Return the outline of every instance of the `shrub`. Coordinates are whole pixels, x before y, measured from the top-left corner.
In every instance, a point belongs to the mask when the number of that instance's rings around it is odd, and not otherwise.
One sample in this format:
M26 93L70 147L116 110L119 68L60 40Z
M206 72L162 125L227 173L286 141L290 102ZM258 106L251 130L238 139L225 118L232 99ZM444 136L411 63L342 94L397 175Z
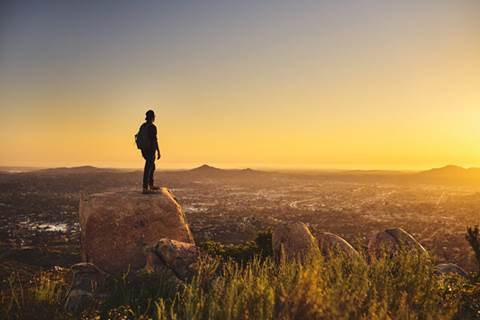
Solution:
M467 230L466 238L475 255L477 266L477 277L480 278L480 242L479 229L478 225L474 227L468 227Z
M242 244L234 245L230 244L226 245L213 241L206 241L200 245L203 250L212 256L219 257L225 260L231 259L235 261L245 263L252 260L255 256L266 257L272 256L272 234L270 230L259 232L253 241L248 241Z

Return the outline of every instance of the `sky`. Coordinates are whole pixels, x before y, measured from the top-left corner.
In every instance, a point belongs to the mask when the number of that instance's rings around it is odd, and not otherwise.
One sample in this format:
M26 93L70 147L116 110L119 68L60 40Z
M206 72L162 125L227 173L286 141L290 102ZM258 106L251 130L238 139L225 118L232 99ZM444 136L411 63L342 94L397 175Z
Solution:
M142 167L143 161L133 139L148 109L155 110L162 158L157 168L189 167L204 163L226 167L259 167L366 169L421 169L450 164L480 167L480 2L476 0L403 0L361 0L163 1L27 1L0 1L0 166L64 166L93 165L105 167Z

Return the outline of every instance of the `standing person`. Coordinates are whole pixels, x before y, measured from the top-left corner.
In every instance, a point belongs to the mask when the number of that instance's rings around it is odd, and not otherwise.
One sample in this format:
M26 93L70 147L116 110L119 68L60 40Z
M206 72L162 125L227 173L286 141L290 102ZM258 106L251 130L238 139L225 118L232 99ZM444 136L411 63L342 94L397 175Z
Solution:
M143 193L146 194L153 193L160 188L154 185L155 157L155 153L158 153L157 159L161 159L160 149L159 151L157 136L157 128L153 123L155 120L155 116L154 111L148 110L146 113L145 123L142 124L137 135L135 136L137 147L141 150L143 158L145 159L145 163L143 177Z

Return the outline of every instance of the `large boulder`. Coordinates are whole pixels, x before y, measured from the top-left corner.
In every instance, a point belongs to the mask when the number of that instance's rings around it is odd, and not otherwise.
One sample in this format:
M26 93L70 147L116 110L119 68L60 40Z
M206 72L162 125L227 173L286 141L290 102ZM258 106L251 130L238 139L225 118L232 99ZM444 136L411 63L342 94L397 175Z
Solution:
M299 258L299 259L303 259L307 256L308 252L315 248L318 249L315 238L314 237L307 226L303 223L299 222L289 222L278 224L273 231L272 236L272 244L274 256L276 261L280 261L284 255L287 260Z
M155 272L169 272L166 270L171 270L179 280L190 280L196 273L198 269L198 263L201 253L199 248L193 244L167 239L160 239L156 245L146 250L147 262L145 267L146 271Z
M355 257L359 257L358 251L343 238L335 234L327 232L320 232L317 237L319 247L323 255L327 256L331 254L341 254L351 258Z
M401 228L395 228L391 229L387 229L374 235L370 240L368 246L368 251L371 257L378 257L383 251L387 254L393 255L401 251L414 251L418 253L428 255L428 253L424 247L411 235L407 232Z
M166 238L194 244L193 238L185 219L184 213L181 207L168 189L163 188L159 193L145 195L139 192L131 191L105 192L82 197L80 201L80 216L82 257L84 261L92 263L102 270L114 274L119 274L130 270L134 271L144 267L146 260L143 247L155 245L159 239Z

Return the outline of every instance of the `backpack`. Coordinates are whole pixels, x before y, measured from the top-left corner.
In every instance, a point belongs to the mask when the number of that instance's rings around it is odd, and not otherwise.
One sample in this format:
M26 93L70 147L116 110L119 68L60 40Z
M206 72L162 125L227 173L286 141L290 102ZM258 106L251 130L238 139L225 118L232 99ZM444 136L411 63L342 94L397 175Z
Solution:
M148 141L147 132L147 126L146 126L143 124L142 124L139 129L138 133L135 135L135 139L136 145L138 149L143 150L147 148Z

